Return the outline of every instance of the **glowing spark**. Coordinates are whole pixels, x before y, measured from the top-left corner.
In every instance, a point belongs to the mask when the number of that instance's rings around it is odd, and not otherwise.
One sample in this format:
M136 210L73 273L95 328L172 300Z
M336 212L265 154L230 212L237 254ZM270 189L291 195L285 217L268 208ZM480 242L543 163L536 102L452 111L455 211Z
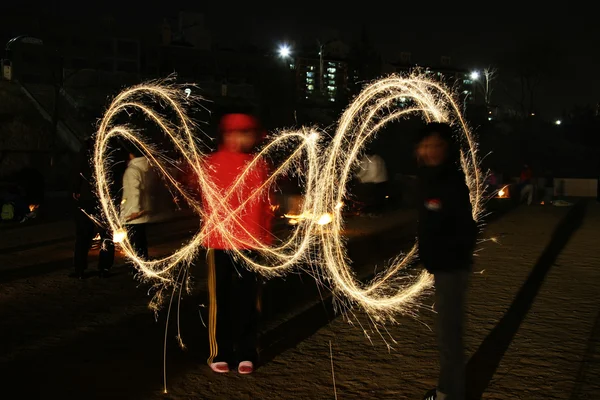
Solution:
M118 243L122 243L125 239L127 235L127 233L125 229L120 229L116 231L115 231L113 235L113 241L115 244Z
M325 225L329 224L333 219L331 214L328 213L323 215L317 220L317 224L322 226Z
M417 74L406 77L392 76L379 80L364 89L343 114L330 144L326 146L315 128L282 131L274 135L226 193L218 191L203 166L205 155L198 146L199 128L187 115L183 105L193 103L194 95L184 98L180 87L159 82L145 84L125 90L115 98L101 121L95 144L94 163L97 190L107 224L113 232L124 232L124 225L109 195L110 177L107 171L110 164L108 142L118 136L134 143L146 154L151 164L163 177L165 182L187 202L203 222L200 230L190 241L170 255L154 260L138 258L125 234L121 244L124 253L140 271L142 278L155 281L159 289L150 306L156 308L162 301L162 289L179 285L178 280L194 261L204 239L212 230L218 230L226 242L235 243L231 227L236 224L247 205L268 193L269 188L275 180L289 169L301 163L305 197L298 215L288 215L290 225L302 221L286 240L273 246L264 246L258 238L251 237L244 245L262 254L265 263L260 263L241 250L230 250L249 269L268 277L280 276L308 264L313 276L329 284L335 294L337 310L343 311L355 306L361 306L375 323L393 319L396 313L413 314L419 295L432 286L432 277L426 271L411 279L403 270L414 261L417 251L416 243L406 255L399 255L388 268L366 284L358 280L348 262L342 231L343 223L341 206L347 195L347 184L352 177L365 146L388 122L420 114L425 121L449 122L461 135L461 165L466 177L475 220L479 220L483 207L483 176L478 167L477 146L454 98L441 84ZM138 134L131 126L115 125L118 115L139 112L158 126L170 140L178 153L193 170L200 189L213 212L207 215L198 201L184 190L172 174L165 156ZM237 195L243 182L260 160L284 149L292 149L291 155L273 171L263 186L233 210L228 207L226 199ZM173 117L167 121L155 107L165 107ZM400 108L397 103L404 98L410 100ZM321 228L326 224L327 232Z

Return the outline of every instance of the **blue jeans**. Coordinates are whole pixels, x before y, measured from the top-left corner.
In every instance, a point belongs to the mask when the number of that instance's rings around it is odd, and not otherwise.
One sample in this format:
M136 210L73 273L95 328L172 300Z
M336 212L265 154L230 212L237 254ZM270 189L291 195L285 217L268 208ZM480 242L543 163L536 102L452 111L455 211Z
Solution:
M470 270L456 270L458 271L440 272L434 273L435 285L435 309L437 313L436 324L436 332L440 358L440 372L437 390L447 395L446 400L465 400L465 362L463 338L465 300Z

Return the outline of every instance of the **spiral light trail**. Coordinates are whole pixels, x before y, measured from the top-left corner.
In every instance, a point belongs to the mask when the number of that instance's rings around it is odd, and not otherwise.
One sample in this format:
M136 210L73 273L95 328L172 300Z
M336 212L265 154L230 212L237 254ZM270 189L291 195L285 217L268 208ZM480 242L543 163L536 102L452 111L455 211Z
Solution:
M270 247L252 237L246 245L255 249L262 255L260 262L250 258L242 251L231 251L248 268L267 277L280 276L302 267L333 290L339 311L356 305L366 310L375 322L392 320L397 313L412 313L421 293L432 286L432 276L423 271L415 277L402 271L415 260L417 245L405 254L399 256L381 273L365 284L359 281L350 266L342 233L344 224L341 206L348 194L346 189L365 146L387 123L419 114L426 121L449 122L460 136L462 166L470 192L474 218L479 221L483 208L483 176L479 169L477 145L452 95L443 85L420 74L408 76L391 76L375 82L364 89L343 114L333 138L326 140L327 135L315 128L302 128L298 130L284 130L271 135L268 142L226 194L220 193L211 181L204 167L205 154L200 143L203 133L186 112L198 99L179 86L162 82L152 82L126 89L115 98L100 123L94 151L94 165L97 190L106 224L114 232L122 232L125 227L110 196L111 177L109 173L111 162L109 142L118 136L137 145L171 188L179 193L199 217L199 231L192 239L170 255L155 260L144 260L137 257L128 239L124 238L121 246L126 256L139 270L141 278L153 281L157 286L156 296L151 304L159 305L164 288L184 286L179 277L189 276L188 268L196 259L208 229L218 229L227 242L234 244L231 228L246 206L269 194L269 190L278 178L292 170L301 170L305 194L301 214L318 217L304 219L289 237ZM117 118L125 114L139 113L158 126L197 177L200 191L214 212L208 216L196 198L188 193L173 175L170 161L156 145L130 126L117 123ZM290 154L272 173L261 189L248 198L236 209L228 209L227 199L237 194L245 178L252 173L256 163L284 151ZM218 223L205 224L212 218L218 218Z

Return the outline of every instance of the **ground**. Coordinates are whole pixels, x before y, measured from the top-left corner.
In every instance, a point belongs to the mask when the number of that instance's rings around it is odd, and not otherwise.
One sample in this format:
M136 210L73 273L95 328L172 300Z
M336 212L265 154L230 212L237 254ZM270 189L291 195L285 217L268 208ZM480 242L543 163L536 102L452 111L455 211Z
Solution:
M387 325L383 338L373 331L359 309L347 318L333 315L327 300L313 307L308 303L265 324L263 365L253 376L216 376L205 365L205 330L198 315L203 302L190 296L182 304L182 331L188 350L180 351L175 344L173 327L169 330L167 356L168 395L162 394L163 366L164 313L156 320L147 307L147 287L133 281L126 267L117 268L117 275L107 281L91 278L81 282L65 278L71 249L67 225L53 233L66 239L45 238L47 245L15 247L26 237L25 229L15 229L0 249L0 317L2 321L0 363L4 394L10 399L64 398L107 399L304 399L420 399L426 390L436 384L437 358L433 332L434 313L424 306L416 317L399 317L396 325ZM600 232L600 205L589 202L570 207L521 207L489 223L482 237L495 239L481 244L472 277L467 313L468 319L466 336L469 388L473 398L496 399L594 399L600 388L600 305L596 299L600 280L600 250L597 239ZM191 229L181 221L172 223L167 241L157 232L153 237L156 252L167 251ZM389 230L376 231L374 227L389 224L390 218L357 222L350 231L393 236ZM400 235L398 247L407 246L406 235ZM362 257L360 263L375 263L376 259ZM297 285L291 277L279 285ZM431 307L432 299L426 296L422 302ZM396 217L396 222L408 223L406 219ZM391 256L381 249L382 259Z

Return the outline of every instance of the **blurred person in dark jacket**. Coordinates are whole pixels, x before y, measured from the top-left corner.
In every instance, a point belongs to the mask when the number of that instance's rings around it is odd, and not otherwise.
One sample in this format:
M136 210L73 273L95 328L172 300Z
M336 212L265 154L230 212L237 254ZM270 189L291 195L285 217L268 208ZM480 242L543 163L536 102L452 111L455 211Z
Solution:
M420 197L418 237L420 259L426 269L434 275L435 285L436 332L440 356L440 373L437 388L432 390L426 395L425 399L465 400L465 363L463 343L463 328L465 299L477 234L477 226L472 214L469 192L459 161L460 150L451 127L443 123L430 123L422 130L417 146L417 156L420 166L419 175Z
M93 239L96 233L100 234L101 244L99 254L98 269L100 277L107 277L114 262L114 244L112 240L112 233L106 227L101 225L94 220L98 214L100 205L99 200L94 190L95 186L93 179L92 163L94 148L94 142L92 138L88 138L83 144L78 155L74 171L72 194L76 208L75 213L76 235L73 264L74 270L70 276L83 279L88 262L88 253L91 247ZM120 199L118 192L122 186L121 182L125 166L121 153L118 149L112 153L110 173L113 183L111 187L111 199Z

